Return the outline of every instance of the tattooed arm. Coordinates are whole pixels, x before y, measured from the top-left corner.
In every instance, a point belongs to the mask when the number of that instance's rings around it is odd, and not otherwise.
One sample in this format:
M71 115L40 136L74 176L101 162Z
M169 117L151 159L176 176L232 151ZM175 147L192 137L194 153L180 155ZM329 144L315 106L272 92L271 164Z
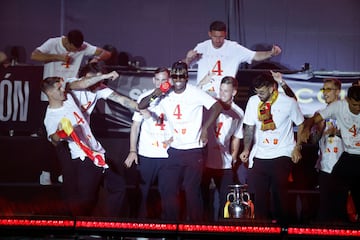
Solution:
M255 125L248 125L244 124L244 148L242 152L239 156L242 162L247 162L248 160L249 155L251 146L254 138L255 129Z
M107 98L110 100L117 103L121 104L123 106L132 110L138 110L138 104L134 101L127 97L119 94L115 92L114 92Z

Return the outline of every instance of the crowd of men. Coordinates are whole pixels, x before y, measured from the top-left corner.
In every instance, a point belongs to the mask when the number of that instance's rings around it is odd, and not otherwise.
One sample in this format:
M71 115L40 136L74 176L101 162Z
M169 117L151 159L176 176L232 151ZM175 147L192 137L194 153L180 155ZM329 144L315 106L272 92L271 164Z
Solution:
M326 80L322 89L327 107L319 111L311 118L305 119L299 108L295 95L282 78L280 73L270 71L261 74L253 80L254 95L249 98L245 110L241 109L233 100L242 81L235 78L239 65L244 62L262 61L281 54L281 48L275 44L269 51L254 51L226 38L226 25L220 21L214 21L209 28L209 39L197 44L195 48L187 52L186 57L173 63L170 69L162 66L155 70L153 80L154 88L144 93L135 101L117 93L102 83L104 79L114 79L118 77L117 72L105 73L97 62L110 58L111 54L105 50L87 43L79 30L72 30L65 36L49 39L32 53L31 58L44 63L44 77L41 87L42 92L46 95L44 107L44 123L49 141L54 145L61 166L64 198L68 204L70 215L92 216L102 183L106 189L105 216L120 217L125 215L123 207L126 194L124 176L125 168L136 167L139 175L140 203L138 218L148 218L148 198L151 185L157 183L161 201L161 219L169 221L211 221L224 219L224 210L227 200L228 186L232 184L246 185L255 206L254 219L267 220L286 225L289 221L288 192L289 184L288 179L293 167L302 157L302 146L311 136L319 138L320 154L318 168L320 172L320 202L319 221L349 221L346 210L347 200L350 195L356 208L360 210L359 175L357 167L360 163L360 138L358 132L360 124L360 87L355 85L349 88L346 99L339 100L340 82L335 79ZM121 169L112 160L107 158L105 150L92 132L90 125L90 115L97 101L102 98L113 101L134 111L129 142L130 150ZM188 66L197 66L197 85L189 84ZM240 165L246 167L239 179L235 170ZM49 182L49 173L45 168L42 175L43 182ZM210 190L214 185L218 192L218 200L214 199ZM92 57L85 66L80 66L86 56ZM214 202L219 202L214 215ZM297 135L293 129L297 125ZM357 222L357 214L352 220ZM332 202L327 201L331 195Z

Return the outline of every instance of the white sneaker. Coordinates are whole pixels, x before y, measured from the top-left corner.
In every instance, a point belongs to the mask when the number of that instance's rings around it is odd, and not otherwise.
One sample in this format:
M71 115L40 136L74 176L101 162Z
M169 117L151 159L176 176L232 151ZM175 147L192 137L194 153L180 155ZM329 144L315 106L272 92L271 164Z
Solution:
M40 185L50 185L52 184L50 176L50 172L44 171L43 170L40 176Z
M59 175L58 177L58 181L59 183L63 183L63 175Z

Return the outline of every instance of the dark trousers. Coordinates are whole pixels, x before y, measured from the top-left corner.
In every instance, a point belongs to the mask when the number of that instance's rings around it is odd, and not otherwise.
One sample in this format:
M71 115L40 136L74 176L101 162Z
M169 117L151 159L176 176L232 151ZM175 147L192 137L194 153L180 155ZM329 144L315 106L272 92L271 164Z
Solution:
M63 195L72 215L77 216L91 216L99 198L100 187L103 185L106 193L105 200L105 204L102 208L104 216L111 217L119 217L124 215L122 211L125 198L125 182L124 178L121 174L114 172L111 168L105 169L95 166L93 162L88 158L85 158L83 162L81 159L71 159L71 158L66 145L61 145L57 147L57 153L61 162L63 177L63 183L62 187Z
M272 159L262 159L254 158L254 165L249 171L249 192L254 193L255 217L257 219L276 219L280 224L284 224L288 222L288 177L291 170L292 164L291 158L286 156ZM271 199L268 197L270 192Z
M344 152L334 167L332 173L343 186L347 190L351 191L351 193L358 215L360 211L360 155L351 154L346 152ZM339 201L341 205L339 207L343 208L343 212L346 216L346 207L347 191L342 192L344 193L333 196Z
M235 182L234 175L234 169L221 169L205 168L203 173L202 184L201 183L203 201L204 207L204 220L214 220L212 216L213 210L213 201L211 201L212 197L210 196L211 192L209 188L210 183L213 178L217 190L219 194L219 205L218 218L223 218L224 207L227 200L227 195L230 191L229 185L234 184Z
M139 155L139 163L136 168L137 168L139 175L138 183L140 190L141 194L140 205L138 215L139 218L144 218L148 217L147 208L147 202L151 186L155 183L158 177L158 174L161 174L160 170L161 166L167 159L161 158L150 158Z
M202 202L200 186L202 174L203 154L202 149L198 149L180 150L172 148L168 149L169 158L164 163L161 168L161 173L158 178L159 182L159 190L161 198L162 208L163 211L162 216L163 220L176 221L180 220L180 210L179 195L180 189L183 189L185 193L186 220L193 221L201 221L202 217Z
M323 222L330 222L343 221L347 218L346 213L344 209L346 202L347 191L346 190L341 182L331 174L325 172L319 171L319 187L320 192L319 199L319 208L317 217L318 221ZM343 196L345 197L338 197Z

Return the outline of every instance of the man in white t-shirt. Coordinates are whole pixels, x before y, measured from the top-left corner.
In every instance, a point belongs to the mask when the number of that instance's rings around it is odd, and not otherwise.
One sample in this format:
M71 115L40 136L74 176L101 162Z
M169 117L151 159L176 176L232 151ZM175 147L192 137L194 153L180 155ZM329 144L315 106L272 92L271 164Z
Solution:
M155 182L161 173L160 170L164 161L166 161L168 157L167 151L168 147L167 140L171 138L171 132L167 121L162 110L158 105L161 100L161 96L160 96L150 102L148 109L151 113L151 116L147 118L139 112L135 112L133 116L133 122L131 126L130 139L130 148L129 153L124 163L129 169L134 162L139 173L139 185L141 193L140 200L140 205L137 217L143 219L149 217L147 203L150 188ZM145 92L139 96L138 101L139 102L147 96L151 95L155 90L160 88L162 84L169 84L170 71L165 67L161 67L156 69L154 73L153 83L156 88Z
M219 213L215 213L221 218L223 218L223 211L226 201L226 197L229 190L229 185L235 184L236 174L236 170L233 168L237 160L240 147L240 139L243 139L242 123L244 112L233 100L233 99L237 92L238 82L234 77L226 76L221 81L219 102L224 107L215 122L210 128L207 147L207 152L202 182L202 188L204 203L204 215L210 220L213 218L208 214L214 212L210 209L212 208L209 186L212 178L219 193Z
M288 201L288 177L292 167L293 163L297 163L301 157L301 145L297 145L294 137L293 124L298 125L298 133L302 131L304 118L295 99L278 92L278 84L270 74L263 73L254 79L253 83L256 94L249 98L246 108L243 122L244 126L244 149L239 158L244 162L249 161L248 183L250 192L254 193L255 219L272 219L283 225L287 225ZM271 199L270 203L274 207L273 216L270 215L269 201L268 200L269 190L271 193Z
M186 63L180 61L173 64L171 71L171 78L173 82L173 89L168 92L161 100L159 104L164 113L164 117L168 122L172 131L172 136L170 146L168 150L168 160L164 161L159 179L159 189L162 202L163 216L163 220L180 220L180 207L178 203L179 190L183 189L185 194L186 220L193 221L202 221L203 210L200 186L203 166L203 148L207 143L208 139L207 135L209 126L215 121L222 108L220 104L215 99L196 87L188 84L188 71ZM203 122L203 108L209 109L211 115L204 124Z
M32 60L44 63L43 79L54 76L61 77L65 80L69 78L76 78L77 76L84 57L89 57L94 56L91 61L94 62L105 60L111 57L111 53L101 48L92 45L84 41L84 37L81 31L77 30L72 30L65 36L50 38L32 52L31 59ZM45 185L51 184L50 173L50 169L45 169L40 176L40 184ZM41 91L41 101L47 101L46 95ZM44 111L47 103L42 103L39 107ZM39 126L39 132L41 133L42 127ZM38 133L33 135L36 136L40 134Z
M79 105L72 95L66 93L63 84L63 79L59 77L48 77L42 81L41 90L47 95L49 102L44 121L48 139L54 145L58 145L60 141L67 141L71 155L71 163L67 165L69 171L66 171L66 177L64 174L64 182L70 183L71 189L65 189L65 195L70 194L68 201L72 215L77 216L91 216L98 199L99 190L102 182L107 193L105 199L106 203L103 207L105 216L118 217L122 216L122 207L125 196L125 182L123 176L115 172L108 163L105 157L105 150L92 133L90 126ZM66 154L63 159L68 159Z
M333 197L343 190L341 185L333 175L332 172L334 166L342 154L344 150L343 142L341 136L339 127L337 125L337 120L333 118L327 118L312 128L313 142L318 142L319 150L319 156L315 166L318 170L319 173L318 178L319 189L320 193L319 198L319 206L317 214L317 220L323 222L336 221L344 219L343 213L341 208L335 208L342 203L337 203ZM323 86L321 89L325 103L329 104L340 99L341 85L341 81L334 78L327 78L323 80ZM329 199L333 199L333 201L329 201Z
M79 72L79 78L70 78L66 79L63 83L64 87L73 96L76 101L81 107L83 114L86 118L89 124L90 122L90 116L97 103L99 99L109 100L113 102L117 103L133 111L137 109L137 103L126 96L121 95L116 92L108 87L103 83L103 80L113 80L119 77L118 72L114 71L109 73L105 73L106 71L98 63L92 62L94 63L89 63L82 67ZM53 184L49 178L44 184L43 176L50 176L50 172L45 171L48 164L49 166L49 159L47 159L48 162L44 164L45 167L41 174L40 179L42 179L41 183L45 185ZM56 150L61 151L60 146L58 146ZM62 183L62 176L60 175L59 180L60 178Z
M360 136L359 132L360 120L360 86L353 86L348 89L346 99L335 101L322 110L317 113L311 118L307 119L305 123L304 131L301 137L302 141L307 141L310 135L310 130L313 125L329 118L336 119L337 126L340 130L341 137L344 145L344 151L339 159L333 167L332 174L346 189L340 194L334 194L333 196L338 204L333 206L342 210L342 216L347 216L346 207L346 203L348 194L347 190L350 190L356 208L359 213L360 205L360 175L359 171L360 167ZM358 221L358 215L356 215L354 220Z
M111 55L111 53L101 48L92 45L85 41L82 33L78 30L70 30L66 36L51 38L46 41L32 52L31 57L32 60L42 62L44 63L44 68L43 79L54 76L58 76L64 79L70 78L78 76L79 69L82 63L84 57L89 57L94 56L94 58L90 61L95 62L108 59Z
M210 39L197 44L195 48L187 53L185 61L188 65L197 64L197 82L198 86L211 95L217 97L219 96L219 92L220 82L223 77L228 76L236 77L236 74L241 63L246 62L250 64L253 61L260 61L268 59L281 53L280 47L274 45L270 51L253 51L244 47L236 42L225 39L227 33L226 24L220 21L215 21L210 24L210 28L208 34ZM207 74L211 75L210 80L204 78Z

